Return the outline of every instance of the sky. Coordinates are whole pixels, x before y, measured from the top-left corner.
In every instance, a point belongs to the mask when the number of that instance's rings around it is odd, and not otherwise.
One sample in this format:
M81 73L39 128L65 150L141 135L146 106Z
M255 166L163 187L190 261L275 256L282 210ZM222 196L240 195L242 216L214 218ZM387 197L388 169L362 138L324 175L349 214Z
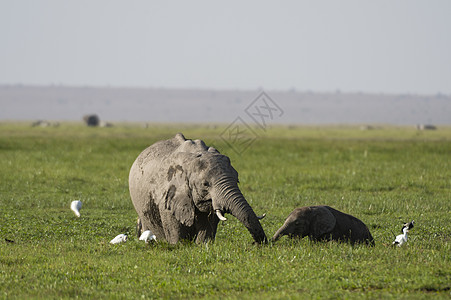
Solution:
M384 0L378 1L321 0L315 1L184 1L50 0L0 0L0 84L139 87L244 90L253 89L333 92L339 90L345 92L433 94L451 94L451 1Z

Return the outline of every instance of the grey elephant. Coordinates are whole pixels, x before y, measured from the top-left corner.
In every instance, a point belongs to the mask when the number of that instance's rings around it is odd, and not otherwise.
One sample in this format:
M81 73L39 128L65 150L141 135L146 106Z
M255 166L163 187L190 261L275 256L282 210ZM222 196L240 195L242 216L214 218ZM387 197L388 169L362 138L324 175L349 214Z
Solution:
M199 243L214 239L220 219L225 220L224 214L229 213L241 221L251 234L256 243L266 243L267 239L264 231L257 216L242 194L238 186L238 174L232 166L228 157L222 154L214 148L206 146L202 140L193 141L186 138L179 132L174 138L157 142L144 150L137 158L131 168L129 176L129 187L131 198L139 219L138 223L140 231L151 230L156 236L157 240L166 240L173 245L183 239L192 240Z
M355 217L337 210L328 206L307 206L294 209L287 218L282 227L277 230L272 239L274 241L278 240L281 236L287 235L291 237L303 237L307 236L312 240L316 241L325 240L348 241L352 244L357 243L365 243L374 247L374 240L367 226L360 220Z

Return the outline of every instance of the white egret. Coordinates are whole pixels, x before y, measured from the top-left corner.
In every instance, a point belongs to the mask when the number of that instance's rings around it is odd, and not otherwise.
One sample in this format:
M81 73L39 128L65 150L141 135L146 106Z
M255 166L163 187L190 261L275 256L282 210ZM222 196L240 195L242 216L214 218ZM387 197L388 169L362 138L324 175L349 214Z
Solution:
M127 240L127 235L123 234L120 234L115 237L115 238L110 241L111 244L118 244L124 242L128 241Z
M150 241L156 241L156 236L149 230L147 230L143 232L139 238L139 240L142 240L146 242L147 244Z
M72 201L70 207L73 212L74 212L77 217L80 217L80 212L79 212L82 206L82 202L78 200L74 200L76 201Z

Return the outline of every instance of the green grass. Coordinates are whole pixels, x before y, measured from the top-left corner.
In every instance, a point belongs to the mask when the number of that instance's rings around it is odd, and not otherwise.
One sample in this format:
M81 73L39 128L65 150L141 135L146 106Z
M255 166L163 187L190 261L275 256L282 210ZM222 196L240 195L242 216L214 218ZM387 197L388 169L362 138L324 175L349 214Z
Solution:
M87 128L79 124L63 124L57 128L32 128L26 123L0 123L0 298L9 299L89 298L93 299L188 298L279 299L296 298L449 298L451 294L451 128L440 128L436 131L417 131L411 128L391 127L362 131L355 127L273 127L264 132L257 129L259 137L249 149L239 156L219 138L224 126L153 125L146 129L130 124L121 124L113 128ZM149 245L138 241L134 234L136 215L128 194L128 171L135 158L147 146L158 140L171 137L180 130L188 138L200 138L213 145L229 157L240 175L240 188L257 214L268 213L262 224L269 238L294 208L306 205L327 204L357 217L367 224L376 240L375 248L335 243L313 243L308 240L291 240L285 237L275 244L255 246L248 231L233 216L219 226L215 242L201 245L186 242L174 246L163 243ZM414 219L416 223L404 248L393 248L389 246L393 238L392 231L399 233L401 224ZM117 234L129 232L130 236L128 243L110 246L109 241ZM76 198L84 202L79 219L69 209L70 202Z

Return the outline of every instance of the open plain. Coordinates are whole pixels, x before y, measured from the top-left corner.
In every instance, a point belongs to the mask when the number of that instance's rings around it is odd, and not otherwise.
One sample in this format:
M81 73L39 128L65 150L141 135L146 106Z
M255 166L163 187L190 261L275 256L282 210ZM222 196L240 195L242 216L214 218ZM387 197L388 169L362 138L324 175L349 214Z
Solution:
M111 128L90 128L78 123L61 123L59 127L31 127L29 123L0 122L0 299L88 298L92 299L203 298L239 299L336 298L449 298L451 294L451 158L451 127L441 127L432 131L418 131L412 127L379 127L372 130L362 130L357 126L330 127L326 126L275 126L259 131L252 144L242 148L224 134L225 126L164 125L152 124L146 128L133 124L116 124ZM240 178L240 189L257 214L268 214L261 222L269 239L294 208L309 205L329 205L359 218L368 226L376 242L374 247L332 242L315 243L308 240L283 238L277 242L259 246L253 244L249 232L232 216L219 225L216 241L200 245L189 242L172 245L162 242L145 244L135 236L136 215L128 191L128 172L134 160L143 149L156 141L174 136L181 131L187 138L202 139L229 157ZM415 220L408 242L400 248L390 246L394 236L400 233L402 223ZM69 208L72 200L82 200L81 218L77 218ZM126 243L112 245L108 242L121 232L130 235Z

